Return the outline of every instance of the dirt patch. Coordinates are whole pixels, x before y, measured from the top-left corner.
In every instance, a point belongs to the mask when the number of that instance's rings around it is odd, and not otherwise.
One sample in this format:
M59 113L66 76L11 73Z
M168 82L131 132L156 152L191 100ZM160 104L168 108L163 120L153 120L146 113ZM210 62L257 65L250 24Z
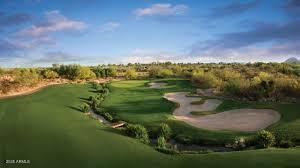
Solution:
M176 93L169 93L165 94L165 98L172 101L179 103L180 107L174 110L173 115L174 113L175 118L183 121L191 125L196 127L201 128L212 130L224 130L247 131L256 131L265 128L274 123L280 120L280 114L274 110L266 109L240 109L232 110L210 115L200 116L196 116L191 114L192 111L212 111L216 109L222 102L216 99L207 99L204 104L200 105L191 105L190 103L194 101L199 100L201 98L190 97L186 97L187 92L178 92Z
M166 85L167 85L167 83L159 82L160 83L156 82L158 83L149 83L149 87L152 88L154 88L158 89Z
M21 87L9 92L6 94L0 94L0 99L3 99L18 96L29 95L38 91L49 86L53 85L64 84L78 83L82 83L91 82L89 81L84 81L80 82L76 81L72 81L64 79L57 79L59 80L49 81L43 81L39 83L33 87ZM99 80L95 80L95 82L100 83L104 83L110 80L108 79L97 79Z
M19 88L18 90L12 91L6 94L0 94L0 99L2 99L18 96L28 95L36 92L42 89L51 85L64 84L62 83L54 82L46 83L42 82L44 83L39 83L39 84L33 87L27 87Z

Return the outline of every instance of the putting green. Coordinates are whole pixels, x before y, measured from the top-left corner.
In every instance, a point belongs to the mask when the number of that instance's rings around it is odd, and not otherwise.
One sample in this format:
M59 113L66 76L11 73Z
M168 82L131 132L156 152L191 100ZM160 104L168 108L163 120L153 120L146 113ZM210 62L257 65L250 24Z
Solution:
M30 95L0 100L0 167L34 167L38 168L69 167L108 167L112 168L127 167L153 167L157 168L164 167L195 167L200 165L203 167L265 167L300 167L298 160L300 153L300 148L282 150L284 149L275 149L252 151L225 153L215 153L203 155L166 155L158 152L146 145L140 143L134 139L121 135L114 130L104 126L97 121L79 112L77 108L82 102L86 98L91 95L90 88L86 85L67 85L52 86ZM4 165L4 159L19 159L30 160L30 164L18 164ZM141 86L132 82L132 85Z

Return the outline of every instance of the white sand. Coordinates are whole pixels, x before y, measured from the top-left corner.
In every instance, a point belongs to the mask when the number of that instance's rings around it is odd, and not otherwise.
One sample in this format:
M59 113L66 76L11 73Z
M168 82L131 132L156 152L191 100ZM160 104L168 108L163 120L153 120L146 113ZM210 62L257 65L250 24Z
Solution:
M216 109L222 102L216 99L210 99L206 100L204 104L200 105L190 105L191 102L199 100L201 98L191 97L186 97L187 92L178 92L176 93L169 93L165 94L165 98L171 101L179 103L180 107L174 110L174 114L175 118L183 121L191 125L196 127L201 128L212 130L224 130L247 131L255 131L263 129L280 120L280 114L274 110L266 109L241 109L231 110L215 114L208 115L204 116L196 116L189 113L195 111L212 111Z
M158 89L166 85L168 83L158 82L160 83L156 82L158 83L149 83L149 87L151 88L155 88Z

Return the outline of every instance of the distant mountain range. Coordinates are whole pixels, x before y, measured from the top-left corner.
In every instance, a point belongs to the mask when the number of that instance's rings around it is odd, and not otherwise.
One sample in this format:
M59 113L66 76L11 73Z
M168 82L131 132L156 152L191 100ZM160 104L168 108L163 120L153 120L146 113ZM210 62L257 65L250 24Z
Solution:
M287 63L300 63L300 60L294 57L292 57L288 59L284 62Z

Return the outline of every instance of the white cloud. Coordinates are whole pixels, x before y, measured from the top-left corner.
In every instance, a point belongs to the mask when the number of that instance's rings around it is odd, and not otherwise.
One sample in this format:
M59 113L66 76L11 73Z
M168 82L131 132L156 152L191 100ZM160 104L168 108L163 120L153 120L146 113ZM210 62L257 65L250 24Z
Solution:
M26 28L22 30L17 33L18 35L27 36L36 37L48 34L49 33L63 31L67 31L82 30L86 28L87 26L84 22L72 20L66 17L56 10L52 11L50 11L45 13L45 21L43 21L43 22L32 26L28 28Z
M113 32L114 31L121 26L121 24L117 22L109 22L104 24L100 27L99 32L103 32L101 33L106 32Z
M300 57L300 42L295 42L277 43L272 45L268 47L264 46L264 47L251 46L238 48L220 48L216 47L207 49L202 51L201 49L197 52L190 53L189 56L192 59L197 59L202 62L259 62L281 62L291 57Z
M163 51L152 49L142 49L138 48L136 49L135 49L126 57L122 60L122 63L143 63L160 62L164 62L178 60L178 58L179 56L175 53Z
M167 4L154 4L147 8L139 8L134 11L134 13L137 17L148 16L152 16L157 15L164 16L179 15L185 13L189 6L181 4L177 5L174 5L166 3Z

